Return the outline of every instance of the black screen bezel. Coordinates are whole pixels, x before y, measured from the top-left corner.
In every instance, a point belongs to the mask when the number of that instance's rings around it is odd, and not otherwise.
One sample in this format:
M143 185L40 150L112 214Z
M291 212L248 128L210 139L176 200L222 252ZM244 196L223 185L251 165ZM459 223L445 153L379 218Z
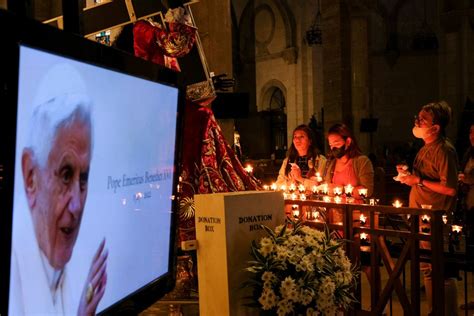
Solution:
M0 72L0 167L0 207L0 254L3 259L0 265L1 282L0 289L0 314L7 316L9 299L11 248L14 181L17 114L19 56L19 50L20 44L33 48L96 66L148 80L179 88L179 97L176 130L176 137L174 165L175 169L173 181L173 195L176 196L179 171L179 163L181 159L181 138L185 92L182 75L160 66L144 61L129 54L94 42L40 23L36 21L18 17L9 12L0 9L0 33L3 39L0 54L1 71ZM141 288L118 301L113 305L104 310L100 314L134 314L140 312L172 289L175 282L176 256L177 250L176 244L177 220L177 199L172 200L169 258L169 271Z

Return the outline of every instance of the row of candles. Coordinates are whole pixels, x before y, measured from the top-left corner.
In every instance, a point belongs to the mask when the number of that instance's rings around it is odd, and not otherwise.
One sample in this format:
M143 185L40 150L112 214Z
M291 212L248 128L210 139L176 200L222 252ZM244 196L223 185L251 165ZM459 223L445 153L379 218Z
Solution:
M329 190L329 186L326 182L318 186L315 185L311 187L312 194L322 194L322 200L328 203L332 201L336 203L342 203L343 201L342 195L345 194L347 204L353 200L351 199L354 187L350 184L343 187L336 186L333 190L334 198L328 197ZM274 183L271 185L264 185L262 189L267 190L277 191L279 188L283 193L284 199L298 200L305 201L307 198L306 194L307 188L302 184L297 186L293 183L288 186L284 185L280 186L280 188ZM317 211L311 211L307 216L307 220L321 221L321 214ZM451 231L455 234L461 234L462 230L462 225L451 225ZM367 196L368 190L365 188L359 188L358 191L360 197L364 200ZM430 215L424 214L421 218L422 223L426 224L430 222ZM391 205L398 208L403 207L403 203L396 199ZM299 210L293 205L292 210L294 218L299 218ZM360 214L360 224L365 225L367 218L364 214ZM244 168L249 175L253 172L253 168L250 164ZM323 182L319 172L315 174L317 183ZM445 213L442 218L444 224L447 224L448 220L447 216ZM375 205L377 200L375 199L369 199L369 205ZM361 233L360 236L362 240L367 239L368 235L365 233ZM431 205L421 205L422 208L427 209L431 209ZM408 213L407 217L409 220L410 216ZM295 193L299 191L299 195ZM343 223L335 223L339 225ZM288 190L289 193L285 192Z
M319 222L323 222L323 217L322 219L321 213L313 208L309 211L306 212L306 220L310 221ZM299 219L300 215L299 205L295 204L291 206L291 212L294 218ZM463 227L460 225L451 225L451 231L456 235L460 235ZM361 213L359 217L360 225L365 226L367 222L367 217L365 214ZM431 218L428 214L423 214L420 219L422 223L427 224L430 222ZM448 218L446 214L442 214L442 220L444 224L448 224ZM360 234L361 239L367 239L368 234L364 233ZM396 203L394 202L393 204L397 204L398 206L393 205L398 208L403 204L397 200ZM431 209L431 205L422 205L422 208L427 209ZM336 225L342 225L342 222L337 222ZM410 219L410 214L407 214L407 218ZM423 232L429 232L429 228L428 230Z
M342 195L345 194L346 202L351 204L352 200L352 196L354 188L351 184L341 187L338 186L333 189L334 198L328 196L329 190L329 186L326 182L318 186L314 185L311 189L312 194L321 195L324 202L329 202L342 203L344 200ZM284 199L296 200L300 200L305 201L307 198L306 191L307 193L307 188L302 184L297 186L293 183L288 186L282 185L279 189L274 182L271 186L265 185L263 186L264 190L270 190L275 191L279 190L283 191L283 195ZM368 190L365 188L359 188L358 192L361 199L365 199L367 196ZM370 204L375 205L376 199L370 199Z

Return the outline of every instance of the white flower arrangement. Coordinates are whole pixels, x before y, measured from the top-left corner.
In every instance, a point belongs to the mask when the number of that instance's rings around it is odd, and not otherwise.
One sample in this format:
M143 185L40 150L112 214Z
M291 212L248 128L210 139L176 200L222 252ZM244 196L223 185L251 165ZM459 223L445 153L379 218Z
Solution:
M253 303L247 305L262 308L263 314L276 315L335 315L339 311L349 309L351 304L357 301L353 293L356 285L358 273L356 267L352 266L343 249L344 240L336 239L327 227L324 232L305 226L300 222L294 222L289 218L285 225L278 226L274 231L262 225L268 236L252 242L252 255L255 260L250 262L246 270L252 273L252 278L245 284L253 288Z

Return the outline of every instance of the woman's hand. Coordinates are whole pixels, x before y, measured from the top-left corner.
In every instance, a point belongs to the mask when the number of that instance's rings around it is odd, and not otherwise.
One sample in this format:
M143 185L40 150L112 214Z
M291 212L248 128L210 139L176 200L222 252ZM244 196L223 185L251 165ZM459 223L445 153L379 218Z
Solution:
M106 269L107 263L108 251L105 247L105 238L101 243L93 258L91 265L85 284L80 300L78 311L78 316L88 316L95 315L97 307L105 292L107 277Z
M299 167L296 163L290 163L291 167L290 173L289 174L291 178L300 182L304 182L302 181L304 180L301 173L301 169Z
M421 179L418 176L414 175L407 175L405 176L400 176L399 178L401 183L411 186L419 184Z

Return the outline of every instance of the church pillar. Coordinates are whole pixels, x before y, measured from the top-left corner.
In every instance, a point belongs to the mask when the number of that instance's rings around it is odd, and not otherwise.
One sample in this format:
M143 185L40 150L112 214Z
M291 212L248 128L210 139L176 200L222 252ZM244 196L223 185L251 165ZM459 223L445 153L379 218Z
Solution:
M370 106L369 89L369 76L368 53L368 19L364 16L351 16L351 86L353 125L355 136L363 152L367 154L372 150L371 145L370 133L360 133L361 118L368 118L372 113Z
M352 127L353 119L352 113L351 86L351 66L350 19L346 1L342 0L322 0L321 10L323 19L323 53L324 63L323 67L324 93L323 99L325 118L325 127L326 131L333 124L341 121Z
M462 3L452 7L447 7L449 11L442 11L440 21L441 25L440 48L439 60L440 70L439 82L440 92L440 97L448 102L452 107L454 117L450 124L448 131L448 136L452 139L454 139L460 125L459 119L462 119L461 115L467 98L474 98L474 74L474 67L472 55L473 43L473 25L469 22L470 14L467 3ZM446 5L440 9L446 9Z

